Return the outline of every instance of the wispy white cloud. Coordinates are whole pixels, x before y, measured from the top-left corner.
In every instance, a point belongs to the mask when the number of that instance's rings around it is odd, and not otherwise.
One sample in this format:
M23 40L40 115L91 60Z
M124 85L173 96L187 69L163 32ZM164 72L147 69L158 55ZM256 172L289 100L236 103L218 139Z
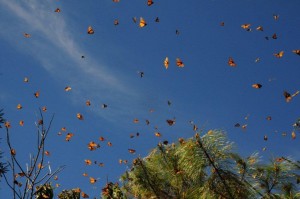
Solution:
M136 93L119 78L114 75L113 72L103 65L99 59L90 57L86 61L80 58L83 53L88 53L76 40L69 30L67 23L67 19L63 16L53 12L49 1L28 0L26 1L14 1L0 0L0 5L8 11L9 15L6 19L13 19L20 22L16 25L9 27L9 22L5 21L0 22L0 27L8 26L7 30L15 28L25 28L32 33L31 44L32 48L28 49L35 56L33 57L42 63L43 68L59 79L65 81L70 82L71 86L77 89L73 92L78 96L86 96L94 98L100 98L99 93L104 93L108 91L110 95L101 95L101 99L109 101L120 99L120 97L130 100L137 97ZM73 98L75 103L81 98ZM118 111L122 111L119 106Z

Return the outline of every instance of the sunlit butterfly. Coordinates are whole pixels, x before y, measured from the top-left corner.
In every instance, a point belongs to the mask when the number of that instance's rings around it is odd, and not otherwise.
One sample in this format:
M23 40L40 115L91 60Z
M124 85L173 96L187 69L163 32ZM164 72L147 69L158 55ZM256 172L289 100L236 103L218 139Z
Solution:
M261 84L257 83L255 84L253 84L252 87L258 89L259 89L263 86Z
M234 67L236 66L236 64L231 56L230 58L229 56L228 64L229 66Z
M43 112L46 112L47 111L47 107L45 106L43 106L42 109Z
M90 100L87 100L86 103L87 106L90 106L91 104Z
M91 165L92 163L92 161L88 159L86 159L84 160L86 165Z
M292 52L300 56L300 50L299 49L297 50L293 50Z
M224 26L225 24L225 22L221 22L220 25L220 26Z
M252 25L250 24L242 24L241 26L242 28L248 30L246 31L251 31L250 26Z
M277 34L275 32L272 36L272 39L277 39Z
M22 109L23 108L21 104L18 104L17 107L17 109Z
M145 20L141 17L140 16L140 21L139 26L142 28L146 26L147 24Z
M97 182L97 179L96 179L92 177L89 178L91 179L89 179L91 184L95 184L93 183Z
M133 149L128 149L129 153L135 153L137 151Z
M184 63L182 62L180 58L176 58L176 65L179 67L184 67Z
M67 133L65 140L67 141L71 141L69 140L75 135L72 133Z
M154 3L153 0L148 0L147 3L148 6L150 6Z
M25 38L30 38L32 36L30 34L26 33L23 34Z
M114 20L114 25L117 26L115 25L119 25L119 20L117 19Z
M29 81L29 80L26 76L24 79L24 82L28 83Z
M263 31L263 27L261 26L259 26L255 29L259 31Z
M34 93L34 95L37 99L39 97L40 93L39 91L38 91Z
M65 89L66 92L71 90L71 87L70 86L66 86Z
M90 26L89 25L87 32L89 34L94 34L94 31L92 27Z
M76 114L78 115L76 115L79 120L83 120L83 115L79 113Z
M268 138L265 134L264 139L266 142L268 139Z
M22 120L20 120L19 123L20 126L23 126L24 125L24 121Z
M57 12L58 13L62 11L58 8L56 8L54 12Z
M168 57L166 57L164 61L164 65L166 69L168 69L169 63Z
M267 116L266 120L270 120L268 121L272 120L272 117L271 116Z
M89 198L89 195L83 192L81 192L82 199L83 198Z
M155 132L155 136L157 137L161 137L161 133L157 132Z
M291 134L292 139L296 139L296 133L293 131Z
M285 51L281 51L277 53L274 53L274 56L278 58L281 58L283 56L284 52Z
M273 16L274 20L278 20L279 19L279 15L277 14L273 14Z

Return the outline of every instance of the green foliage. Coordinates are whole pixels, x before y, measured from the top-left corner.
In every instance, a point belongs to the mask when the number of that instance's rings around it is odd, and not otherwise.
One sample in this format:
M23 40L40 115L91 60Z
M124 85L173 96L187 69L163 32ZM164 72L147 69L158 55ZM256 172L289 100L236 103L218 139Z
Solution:
M120 188L118 183L115 183L115 184L111 182L107 183L106 185L102 190L101 198L106 199L126 199L127 197L125 196Z
M138 158L133 161L132 168L124 174L121 178L124 184L123 188L128 196L139 198L186 198L190 199L197 198L279 198L299 198L299 186L296 182L299 172L299 168L295 162L286 158L276 159L269 164L259 164L258 158L258 154L253 154L246 158L242 158L238 154L233 152L233 144L226 139L224 132L215 130L211 130L201 137L197 134L192 138L185 140L181 138L177 144L165 145L160 143L156 148L152 150L148 156L144 158Z

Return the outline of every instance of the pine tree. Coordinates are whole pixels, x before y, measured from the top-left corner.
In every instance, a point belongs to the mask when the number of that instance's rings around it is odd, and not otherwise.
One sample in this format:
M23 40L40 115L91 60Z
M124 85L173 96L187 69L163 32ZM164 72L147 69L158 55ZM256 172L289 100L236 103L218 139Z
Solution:
M147 157L134 159L131 169L124 174L121 178L124 184L123 189L129 197L166 199L174 198L178 199L219 198L230 199L241 198L245 199L250 198L299 198L299 186L296 181L299 179L299 165L289 159L283 157L274 159L270 164L259 164L258 154L255 153L246 158L243 158L233 151L234 144L228 141L224 132L216 130L211 130L201 137L197 134L192 138L185 140L180 138L178 144L165 144L159 143L157 147L151 151Z

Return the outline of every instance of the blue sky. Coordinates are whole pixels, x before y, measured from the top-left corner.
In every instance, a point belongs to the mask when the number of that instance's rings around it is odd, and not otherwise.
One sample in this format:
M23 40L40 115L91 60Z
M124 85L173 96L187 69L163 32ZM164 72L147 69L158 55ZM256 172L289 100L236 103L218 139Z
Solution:
M172 143L180 137L189 138L194 134L190 121L205 129L221 129L227 132L229 139L236 143L238 152L246 156L258 151L264 159L285 155L299 159L299 138L292 140L291 133L293 129L292 125L299 116L300 96L295 96L288 104L282 95L285 90L292 94L300 89L299 74L300 56L291 51L300 48L299 1L239 1L235 0L227 1L207 0L201 1L157 0L149 7L146 0L120 0L119 4L108 0L97 1L21 0L0 0L0 32L1 54L0 81L1 85L0 102L6 117L12 123L11 136L18 156L25 166L32 151L35 135L34 123L37 119L39 107L46 106L48 111L44 113L47 122L55 114L52 130L45 147L52 153L48 158L53 169L61 165L66 165L66 169L59 174L57 193L64 189L79 187L91 197L98 196L107 179L115 182L128 166L118 163L118 159L126 159L130 162L135 157L144 156L160 141L167 140ZM56 135L62 127L66 127L68 132L75 133L70 142L65 141L65 133L61 136ZM104 163L105 167L85 166L84 158ZM132 17L143 17L148 25L142 28L132 21ZM89 151L86 146L91 140L100 143L101 147L95 151ZM86 177L82 176L83 171L100 180L92 186ZM0 197L10 197L7 188L2 181ZM100 135L113 143L112 147L107 146L105 142L99 142ZM237 66L232 68L227 64L229 56L233 58ZM186 67L180 68L176 66L176 58L180 58ZM242 29L240 25L250 23L252 32ZM165 70L163 62L167 55L170 62L169 68ZM176 118L176 124L169 127L165 120ZM92 26L95 32L92 36L87 34L87 26ZM283 58L275 58L274 53L284 51ZM233 126L237 123L248 126L245 130ZM261 89L251 88L254 83L263 84ZM77 112L83 114L84 120L80 121L76 117ZM140 137L130 138L129 134L140 132ZM0 147L8 155L3 138ZM135 154L128 153L128 148L137 149ZM40 98L35 98L33 93L40 90ZM159 131L163 137L155 137L154 131ZM73 89L68 92L63 91L67 85ZM24 120L24 127L18 126L19 120ZM257 26L263 26L264 31L256 31ZM84 105L86 100L91 100L91 106ZM17 104L22 104L23 110L16 109ZM114 19L119 19L119 25L114 25ZM145 73L143 79L138 75L141 71ZM24 33L30 34L31 38L24 38ZM30 82L24 83L23 78L28 77ZM109 106L105 109L100 108L103 103ZM61 8L60 14L53 11L57 8ZM278 20L274 20L273 14L279 15ZM139 123L133 123L134 118L139 118ZM266 116L272 116L272 121L266 120ZM268 135L268 141L264 141L263 136ZM145 122L146 118L151 122L148 126ZM155 17L159 17L159 23L155 22ZM277 39L270 38L277 33ZM260 62L254 62L259 56ZM288 136L281 136L284 131ZM172 105L166 104L169 99ZM4 137L4 129L0 137ZM174 34L179 29L179 35ZM225 25L219 26L222 21Z

